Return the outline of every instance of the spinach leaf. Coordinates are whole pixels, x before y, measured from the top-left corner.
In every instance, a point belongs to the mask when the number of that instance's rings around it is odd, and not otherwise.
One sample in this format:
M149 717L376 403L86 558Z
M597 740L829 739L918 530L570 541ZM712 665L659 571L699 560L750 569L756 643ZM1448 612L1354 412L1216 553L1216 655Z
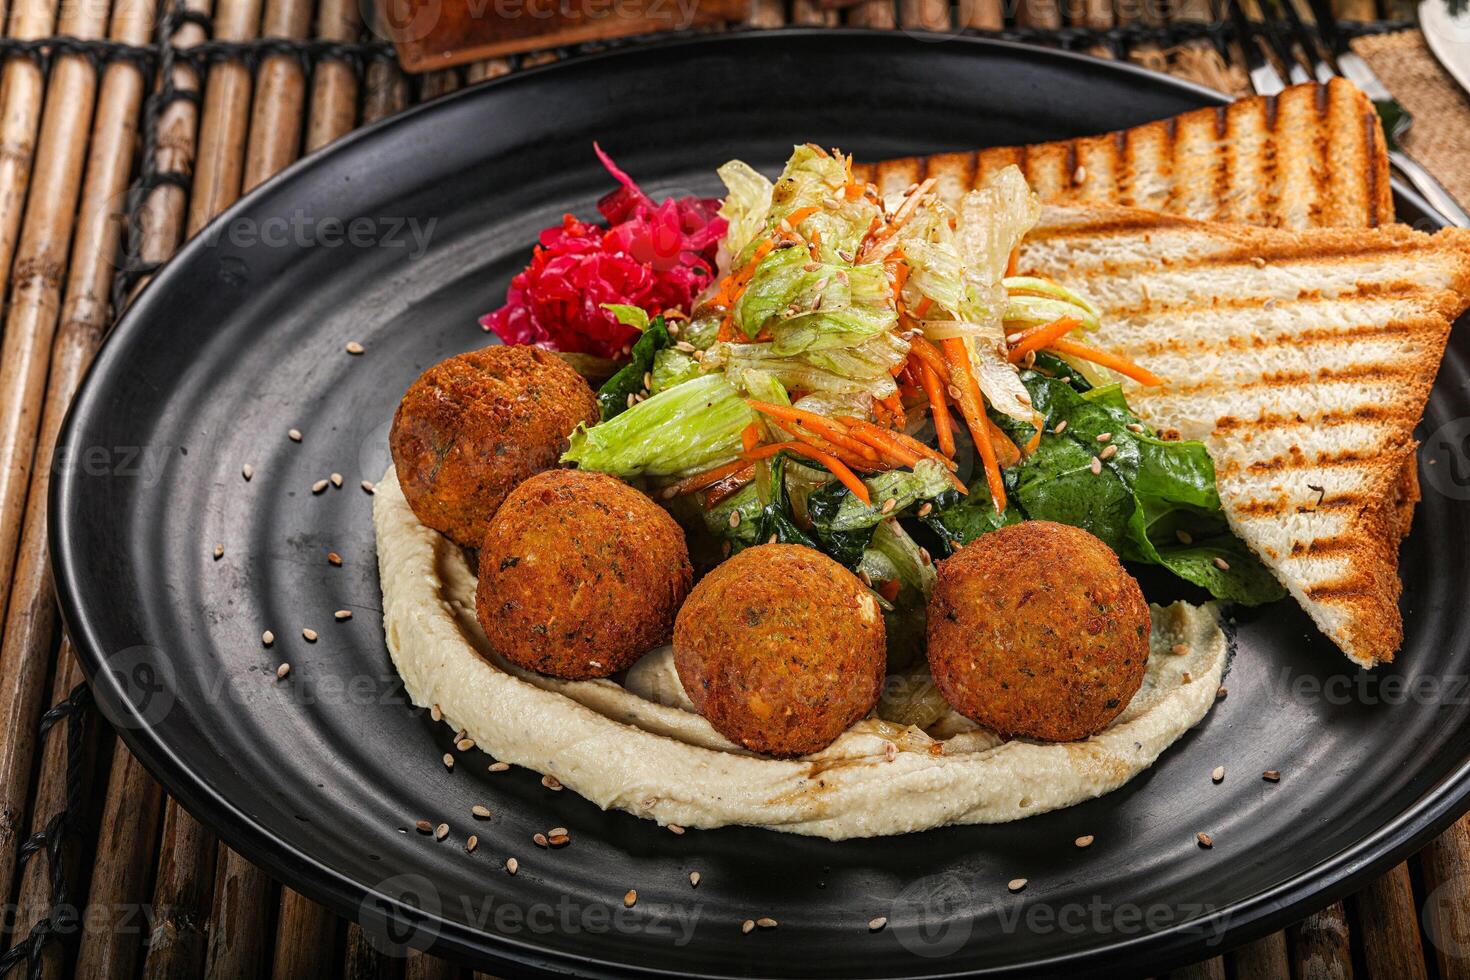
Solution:
M629 398L644 391L644 376L653 371L656 352L675 346L675 341L668 333L663 316L657 316L650 322L632 348L631 361L605 382L598 392L597 399L601 408L601 421L606 421L620 414L629 407Z
M959 548L985 533L1006 525L1019 523L1025 519L1011 498L1004 513L997 513L986 483L983 477L974 481L968 496L951 489L935 498L931 512L918 520L935 534L947 554L951 554Z
M932 498L950 489L949 479L943 465L931 460L920 460L912 470L894 470L873 475L865 480L872 504L865 504L839 481L833 480L809 494L806 501L807 513L814 533L826 552L844 565L856 568L873 536L873 530L888 517L901 514L916 503ZM895 501L885 512L884 505L890 500Z

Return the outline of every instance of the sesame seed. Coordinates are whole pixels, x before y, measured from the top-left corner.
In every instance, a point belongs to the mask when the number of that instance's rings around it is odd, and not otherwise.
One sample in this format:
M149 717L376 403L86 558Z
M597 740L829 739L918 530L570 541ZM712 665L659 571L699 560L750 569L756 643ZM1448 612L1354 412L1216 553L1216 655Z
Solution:
M954 385L950 385L947 390L950 397L956 401L962 401L962 396L958 387Z
M1272 782L1279 782L1281 775L1280 771L1276 770L1268 770L1263 772L1262 777L1265 781Z
M737 509L731 511L728 520L729 527L733 529L738 527L741 521L741 512Z
M1193 682L1192 681L1192 674L1186 670L1181 673L1181 681L1186 684Z
M330 481L334 487L339 488L343 485L344 480L341 474L337 472L333 472L329 477Z
M346 609L339 609L334 614L335 619L340 622L350 620L353 615L351 611Z
M1223 766L1218 766L1212 771L1211 776L1212 781L1217 784L1223 781L1225 774L1225 770Z
M686 829L681 825L673 823L667 824L667 829L672 833L676 835L681 836L686 833Z
M217 561L221 559L225 552L224 544L217 543L213 550L213 558Z
M1214 843L1213 837L1209 834L1204 832L1198 832L1196 836L1197 841L1200 847L1206 849L1212 848Z
M928 516L933 510L933 506L931 502L926 502L917 510L917 516L922 517Z
M859 577L865 586L871 588L873 584L870 574L864 569L859 569Z
M754 920L746 919L741 926L741 930L742 934L748 934L754 930L755 926Z
M437 702L431 705L430 712L431 719L436 722L441 721L443 717L442 710Z
M1217 556L1213 560L1216 567L1223 571L1228 571L1230 567L1229 563L1224 558Z
M1175 643L1170 648L1170 652L1175 655L1182 656L1189 652L1189 648L1187 644L1183 643Z
M1096 456L1091 458L1090 469L1094 475L1099 475L1102 471L1102 464L1100 459Z
M1016 878L1008 882L1007 887L1010 892L1017 893L1023 890L1026 886L1028 882L1026 878Z
M767 542L769 544L776 544L778 539L778 534L774 533L770 536Z
M1057 423L1057 424L1054 428L1054 433L1059 434L1063 433L1066 429L1068 425L1068 421L1064 419Z
M363 491L371 495L375 493L375 486L371 481L363 480L360 484Z
M691 886L697 888L702 878L700 871L691 871L688 876Z
M567 845L570 841L570 835L563 833L561 834L552 834L548 836L548 844L552 847L561 847Z
M627 908L633 907L637 901L637 893L635 889L630 889L623 895L623 905Z
M415 826L418 831L422 833L431 833L433 828L431 823L425 819L416 820Z
M447 769L452 769L454 765L454 759L451 753L445 753L442 757L442 762Z
M897 504L896 498L888 498L883 503L880 510L881 514L889 514L894 510Z
M242 468L242 476L246 481L250 481L254 474L254 468L249 464L245 464Z
M483 819L491 817L491 811L486 807L477 803L471 808L471 812L474 817Z
M558 826L547 831L548 838L563 837L568 836L568 830L564 827Z
M1112 438L1112 432L1104 432L1099 434L1095 437L1097 442L1104 443L1109 442Z
M676 350L687 353L695 351L696 349L693 344L686 341L679 341L675 346Z
M629 393L626 403L627 407L631 409L637 403L637 399L635 393Z
M547 836L541 832L537 832L532 836L533 843L539 847L545 848L549 847L549 842Z
M763 929L770 929L778 927L778 922L774 918L768 917L761 917L756 920L756 925Z
M1217 690L1216 695L1216 700L1222 700L1226 698L1228 694L1227 688L1222 684Z
M1023 332L1017 332L1006 335L1005 339L1008 344L1016 344L1023 336Z
M889 920L884 916L877 916L870 920L868 924L868 928L870 932L877 932L883 930L886 926Z
M308 642L315 642L319 636L316 631L310 628L302 628L302 637Z
M563 787L562 783L553 775L547 774L542 777L541 784L549 790L556 791L560 791Z
M1265 258L1258 256L1253 256L1250 261L1255 268L1264 268L1267 264Z
M288 432L288 438L292 441L297 443L301 442L303 437L301 431L295 428L291 428Z
M278 680L284 679L290 672L292 666L287 662L283 662L278 667L276 671L276 676Z
M1141 433L1145 431L1145 427L1139 423L1130 423L1125 427L1130 431L1136 433Z
M329 552L327 557L330 564L340 567L343 563L342 557L337 552Z
M270 630L266 630L262 633L261 640L262 644L267 647L272 646L275 641L275 634Z
M1082 849L1091 846L1095 839L1093 835L1082 835L1075 839L1074 844L1077 848Z
M1085 166L1080 165L1074 170L1073 178L1074 184L1082 184L1086 178L1086 170Z
M1115 445L1107 445L1101 452L1098 458L1101 460L1106 460L1116 455L1118 447Z
M671 337L677 337L680 331L680 326L676 323L671 321L666 323L666 329Z
M1183 544L1188 545L1193 543L1192 535L1186 531L1181 529L1176 531L1176 538Z
M470 835L466 842L466 850L471 853L475 850L478 844L478 837L475 835Z
M320 494L325 491L328 485L328 481L324 479L316 481L312 484L311 488L312 494Z
M365 349L362 344L356 341L349 341L345 346L346 353L353 355L359 355L363 353Z
M515 857L509 857L505 863L505 870L511 875L515 875L517 872L519 867L519 863Z
M460 752L468 751L474 748L475 742L469 738L462 738L457 740L455 746Z
M443 840L447 835L449 831L449 827L447 823L440 823L435 830L434 836L436 840Z
M496 762L488 765L488 772L503 772L507 771L511 768L509 764L504 762Z

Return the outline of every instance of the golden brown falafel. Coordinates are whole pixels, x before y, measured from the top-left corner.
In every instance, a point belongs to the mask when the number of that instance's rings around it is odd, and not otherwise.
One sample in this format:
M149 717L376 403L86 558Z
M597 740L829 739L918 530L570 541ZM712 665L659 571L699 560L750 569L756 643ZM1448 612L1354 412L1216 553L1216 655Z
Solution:
M423 373L407 391L396 412L390 436L390 448L404 496L421 522L467 547L479 547L494 513L510 491L530 475L556 466L570 434L580 422L593 424L601 417L596 399L586 382L558 356L535 347L494 345L443 360Z
M668 641L678 607L691 590L692 571L683 533L675 521L649 498L614 477L590 471L550 470L527 479L508 496L485 535L479 558L476 612L494 650L511 662L531 670L567 679L602 678L629 667L650 649Z
M928 606L928 658L936 684L947 701L964 716L1001 734L1050 741L1074 741L1102 731L1123 709L1141 685L1149 652L1150 613L1139 586L1106 544L1085 530L1052 522L1031 521L986 533L938 565L938 579Z
M884 621L876 600L851 572L818 551L797 545L773 544L746 549L713 570L698 584L678 614L674 632L674 663L687 694L714 728L729 739L755 751L780 756L798 756L821 750L874 708L884 683L886 664Z

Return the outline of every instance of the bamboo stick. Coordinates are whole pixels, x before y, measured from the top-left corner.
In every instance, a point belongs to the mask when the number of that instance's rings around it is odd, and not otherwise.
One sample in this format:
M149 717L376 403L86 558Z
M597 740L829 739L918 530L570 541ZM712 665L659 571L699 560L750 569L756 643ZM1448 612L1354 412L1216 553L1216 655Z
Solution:
M357 922L348 922L346 946L342 974L344 980L397 980L403 976L403 958L383 955L372 943Z
M143 907L151 896L151 875L159 842L159 826L164 804L164 791L119 739L115 742L103 817L101 822L87 903L89 908L118 909ZM136 975L141 947L147 936L146 930L83 930L75 973L79 977L105 977L111 980L131 980Z
M151 980L195 980L202 975L207 949L206 919L213 892L216 842L214 836L170 798L166 806L153 902L155 921L150 935L143 975Z
M313 79L311 103L305 148L311 152L342 136L353 128L357 113L358 79L352 66L343 61L327 60L316 65ZM317 34L320 38L340 42L355 42L362 31L358 0L322 0L318 16Z
M209 926L209 940L207 966L203 976L211 980L250 980L267 975L272 944L268 940L270 909L274 902L275 883L262 871L225 845L220 843L215 876L215 891Z
M1001 30L1004 26L1004 7L1003 0L960 0L959 7L956 16L961 26L987 30Z
M1223 961L1219 956L1171 971L1168 975L1168 980L1226 980L1226 973Z
M511 72L512 66L507 58L496 58L472 63L465 68L466 83L471 84L505 75Z
M929 32L946 32L951 29L950 12L948 0L900 0L899 9L899 22L902 27Z
M791 19L793 24L816 26L835 26L838 22L838 14L836 10L822 8L812 0L792 0L791 9Z
M86 57L70 55L58 58L52 66L25 220L17 253L10 308L0 353L0 586L9 591L45 398L47 372L81 183L86 141L74 137L91 123L98 79ZM21 591L28 606L7 608L7 626L0 655L0 717L6 725L0 740L0 813L9 827L23 824L28 800L37 724L41 711L50 656L51 611L43 529L24 570L30 580L43 577L42 590ZM107 7L99 3L68 3L59 26L62 31L83 38L102 38L107 28ZM0 883L10 895L19 843L12 834L0 837ZM36 474L44 480L50 461L47 456ZM30 619L38 602L42 609L40 621ZM44 521L44 493L36 505Z
M1365 968L1369 977L1390 977L1402 980L1423 980L1427 975L1424 953L1420 942L1418 916L1409 869L1406 864L1401 864L1371 882L1347 902L1352 927L1360 936Z
M405 964L405 980L452 980L456 972L453 966L443 959L411 949Z
M1250 943L1233 951L1229 956L1235 980L1276 980L1290 975L1290 964L1285 933L1277 932Z
M271 55L262 60L258 73L242 189L248 191L295 159L300 153L305 83L302 67L297 58L287 55ZM304 39L311 27L312 7L310 0L269 0L262 27L262 36Z
M867 0L844 11L846 23L851 26L881 29L890 29L896 27L897 21L892 0Z
M1353 974L1348 926L1343 903L1337 902L1287 929L1288 946L1291 965L1291 976L1308 980L1348 980Z
M4 296L15 250L34 160L35 141L40 118L46 81L36 63L26 58L17 57L6 62L0 76L0 299ZM13 0L6 34L18 40L33 40L53 34L59 0ZM9 567L0 559L0 582L8 581ZM5 589L0 587L0 622L5 614ZM0 549L4 535L0 534Z
M1465 980L1470 977L1470 817L1463 817L1421 851L1420 859L1425 895L1423 917L1425 932L1441 980Z
M198 160L190 199L188 233L192 236L238 197L241 189L243 154L250 111L252 81L248 68L241 63L225 62L213 66L210 70L198 140ZM215 36L222 40L247 40L255 38L260 19L261 0L220 0L214 17Z
M451 68L427 73L422 76L420 91L420 101L426 101L456 90L460 87L459 77L455 69ZM527 56L526 60L528 64L533 56Z
M336 958L336 942L339 920L325 908L289 888L282 887L278 925L276 931L272 976L282 978L307 977L323 977L330 973Z
M750 11L746 22L748 27L757 28L768 28L784 26L786 22L786 15L781 0L751 0Z
M368 67L365 76L365 94L363 110L363 124L371 123L402 110L408 103L408 88L407 81L394 60L374 59Z

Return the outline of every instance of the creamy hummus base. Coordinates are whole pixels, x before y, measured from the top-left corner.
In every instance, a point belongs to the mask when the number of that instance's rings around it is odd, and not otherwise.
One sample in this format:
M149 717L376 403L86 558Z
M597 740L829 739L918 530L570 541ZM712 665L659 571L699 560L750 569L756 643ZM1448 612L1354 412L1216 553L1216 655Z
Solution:
M703 828L739 824L835 839L889 835L948 825L1010 821L1079 803L1112 791L1146 768L1214 704L1227 659L1227 644L1212 608L1183 604L1152 608L1151 654L1142 688L1111 727L1083 742L1056 744L1004 741L954 714L924 732L873 719L860 721L822 752L796 761L756 756L729 743L693 710L679 682L668 647L650 653L628 672L625 686L610 680L562 681L521 670L492 653L475 615L476 580L460 548L416 521L391 467L376 489L374 509L387 645L412 701L419 706L439 705L446 725L462 729L494 758L547 774L604 809L616 808L666 824Z

